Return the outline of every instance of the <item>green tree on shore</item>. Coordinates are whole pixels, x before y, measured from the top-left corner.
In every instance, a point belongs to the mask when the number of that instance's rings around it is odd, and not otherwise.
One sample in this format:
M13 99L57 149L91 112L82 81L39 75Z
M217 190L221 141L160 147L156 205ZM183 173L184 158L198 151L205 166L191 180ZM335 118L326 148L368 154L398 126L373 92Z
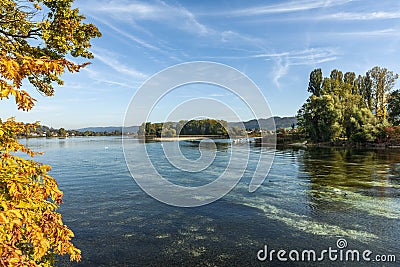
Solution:
M58 131L58 135L61 137L66 137L67 133L67 132L64 128L60 128Z
M378 137L380 129L384 128L387 123L388 118L392 123L397 122L400 116L398 91L394 91L389 98L389 93L393 89L398 76L385 68L375 67L365 73L365 76L357 75L353 72L347 72L344 74L339 70L335 69L331 71L330 76L323 79L321 69L317 69L311 72L308 88L311 95L306 102L298 112L299 127L313 142L325 142L340 139L344 139L359 142L368 142L373 141Z
M338 118L340 114L335 108L333 97L330 95L324 95L320 96L312 95L303 106L299 111L298 116L298 124L308 135L310 139L316 142L326 142L336 138L339 134L340 128L337 122Z

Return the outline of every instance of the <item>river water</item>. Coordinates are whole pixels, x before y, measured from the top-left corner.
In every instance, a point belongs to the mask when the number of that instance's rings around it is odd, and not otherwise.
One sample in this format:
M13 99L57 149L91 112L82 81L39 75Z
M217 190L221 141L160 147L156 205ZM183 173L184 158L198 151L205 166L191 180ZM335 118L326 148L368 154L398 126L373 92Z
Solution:
M74 244L82 250L82 262L70 263L66 257L59 257L58 266L317 266L398 266L400 259L400 150L362 150L323 148L291 149L278 149L269 174L260 188L253 193L248 193L248 185L257 163L257 155L268 152L266 148L250 145L250 157L242 179L230 193L213 203L195 208L182 208L166 205L150 197L140 189L131 176L125 161L121 139L116 137L65 138L63 139L31 139L23 141L35 150L46 152L43 156L37 156L36 160L52 166L51 174L64 192L64 203L60 208L64 221L75 233ZM162 144L157 142L145 143L132 139L124 143L132 151L145 145L155 167L167 179L176 184L195 186L205 184L216 178L227 166L231 144L223 142L216 146L217 154L211 167L199 173L187 173L177 170L170 164L166 164ZM315 250L318 256L321 251L329 248L338 249L338 239L344 239L347 243L346 249L371 252L371 262L361 261L329 260L326 254L323 262L299 261L282 262L276 258L260 261L256 254L267 246L267 251ZM199 156L198 145L182 140L180 146L183 156L195 158ZM377 262L376 255L395 255L397 263Z

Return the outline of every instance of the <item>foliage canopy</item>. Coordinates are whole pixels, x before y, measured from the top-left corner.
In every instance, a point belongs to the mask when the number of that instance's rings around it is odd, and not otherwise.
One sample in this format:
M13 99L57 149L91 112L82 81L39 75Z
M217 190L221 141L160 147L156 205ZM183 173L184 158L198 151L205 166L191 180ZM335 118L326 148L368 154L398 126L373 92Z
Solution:
M173 122L157 123L149 123L151 122L142 123L138 131L138 135L147 136L168 137L172 137L182 135L209 135L228 136L228 124L225 120L203 119L201 120L182 120L176 123L175 126ZM240 135L244 135L247 133L236 127L233 132L233 128L230 134L233 136Z
M379 138L379 134L388 124L388 120L394 123L398 122L400 116L399 105L399 95L397 90L390 93L393 89L398 76L385 68L378 67L374 67L363 76L357 75L353 72L348 72L344 74L339 70L332 70L330 76L323 78L321 69L317 69L311 72L308 89L311 95L306 101L298 113L299 126L310 139L315 142L326 142L340 139L344 139L359 142L369 142L374 141Z
M36 100L23 87L28 83L41 93L51 97L54 93L54 84L63 85L61 76L65 71L76 72L89 63L77 64L66 58L73 57L93 58L93 56L88 50L92 38L102 36L93 24L84 23L85 18L76 8L72 8L73 0L34 0L20 1L0 0L0 99L13 97L19 109L28 111L33 107ZM55 211L62 202L62 193L59 189L55 180L48 173L50 166L17 156L15 152L23 152L32 157L37 154L16 141L16 135L29 131L39 124L24 125L11 118L0 123L0 266L53 266L55 254L69 254L71 260L80 260L80 252L70 241L73 236L72 232L62 221L61 215Z

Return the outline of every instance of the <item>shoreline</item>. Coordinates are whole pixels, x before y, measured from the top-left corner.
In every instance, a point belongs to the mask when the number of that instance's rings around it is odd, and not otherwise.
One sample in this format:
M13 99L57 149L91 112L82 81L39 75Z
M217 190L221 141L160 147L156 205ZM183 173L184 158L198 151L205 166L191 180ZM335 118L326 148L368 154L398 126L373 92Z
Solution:
M210 139L210 138L202 136L195 136L191 137L160 137L150 138L146 138L147 140L162 141L167 141L171 142L176 141L188 141L199 140Z
M228 139L226 140L232 139L230 140L245 138L252 138L257 139L260 137L251 137L239 136L234 138L224 137L226 136L208 135L210 136L204 135L194 135L192 136L186 136L166 137L138 137L138 139L153 141L194 141L198 140L215 139Z
M276 146L279 147L305 148L312 148L316 147L327 148L343 148L366 149L400 149L400 143L396 142L380 142L382 143L374 142L358 142L344 141L322 142L314 143L308 140L301 139L297 140L292 140L284 142L283 143L283 139L277 138ZM262 138L257 141L261 144L269 144L268 139Z
M178 141L193 141L197 140L214 139L228 139L221 136L211 135L207 136L203 135L195 135L191 136L185 136L167 137L139 137L139 139L147 140L152 141L171 141L169 142Z
M301 145L297 143L291 143L287 144L276 144L277 147L281 147L300 148L306 148L304 149L311 148L340 148L361 149L391 149L395 150L396 149L400 149L400 144L382 144L378 143L366 144L365 143L361 144L345 144L323 143L313 143L301 144Z

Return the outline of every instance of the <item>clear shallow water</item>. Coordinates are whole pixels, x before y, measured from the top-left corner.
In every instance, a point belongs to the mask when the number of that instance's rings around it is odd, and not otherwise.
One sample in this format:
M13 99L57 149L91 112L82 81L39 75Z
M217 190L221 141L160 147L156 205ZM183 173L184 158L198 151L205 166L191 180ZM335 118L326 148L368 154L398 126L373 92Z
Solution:
M271 249L321 250L330 247L336 248L336 242L339 237L347 239L349 249L370 250L375 254L396 254L397 264L375 263L370 266L398 266L400 253L400 150L359 150L337 149L278 150L269 175L261 187L254 193L248 193L248 184L256 166L259 153L267 153L266 149L252 146L248 166L240 183L225 197L211 204L196 208L176 208L161 203L147 196L134 182L126 166L120 138L110 137L49 139L30 139L26 141L35 150L46 151L35 159L53 166L51 173L57 180L64 193L64 203L59 210L63 215L64 222L75 232L74 244L82 250L82 262L70 264L66 258L60 258L59 266L169 266L173 265L218 266L270 266L271 262L258 262L256 253L266 245ZM230 149L228 144L217 145L217 152L213 165L201 173L188 175L174 169L162 155L161 143L142 143L137 140L131 140L128 144L133 149L138 146L146 146L158 170L168 179L176 184L197 186L213 181L226 166ZM198 147L188 142L182 142L181 147L183 155L194 160L200 156ZM324 266L365 266L366 263L325 262ZM275 259L272 265L293 266L314 266L319 263L280 263Z

